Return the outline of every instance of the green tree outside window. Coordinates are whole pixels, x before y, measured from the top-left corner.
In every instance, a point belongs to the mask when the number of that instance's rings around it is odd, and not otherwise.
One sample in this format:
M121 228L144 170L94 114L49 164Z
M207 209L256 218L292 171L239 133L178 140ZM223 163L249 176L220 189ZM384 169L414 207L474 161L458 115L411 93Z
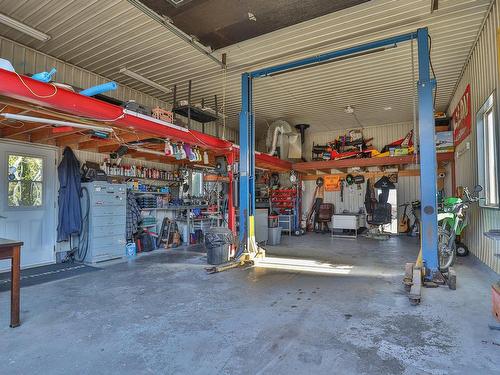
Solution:
M8 205L12 207L25 207L42 206L43 202L43 159L39 158L21 155L8 155Z

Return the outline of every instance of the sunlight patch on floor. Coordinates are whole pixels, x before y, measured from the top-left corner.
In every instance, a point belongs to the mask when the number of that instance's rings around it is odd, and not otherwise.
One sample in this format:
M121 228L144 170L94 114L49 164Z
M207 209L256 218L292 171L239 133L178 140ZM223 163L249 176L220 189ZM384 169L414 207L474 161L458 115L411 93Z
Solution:
M353 267L352 265L333 264L326 262L304 259L272 257L271 257L267 257L261 260L256 261L255 267L273 269L278 269L292 271L309 272L316 273L331 274L346 275L350 273Z

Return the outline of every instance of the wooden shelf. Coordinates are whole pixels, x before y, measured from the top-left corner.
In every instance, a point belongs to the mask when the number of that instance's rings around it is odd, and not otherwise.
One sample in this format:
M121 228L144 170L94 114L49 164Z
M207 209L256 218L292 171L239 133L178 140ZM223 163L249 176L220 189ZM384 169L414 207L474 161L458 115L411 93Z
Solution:
M129 190L127 191L136 194L154 195L163 195L172 194L170 193L165 192L149 191L143 191L133 190Z
M179 183L182 181L174 180L169 180L154 178L141 177L135 176L115 175L108 174L107 177L112 178L122 179L126 179L133 180L133 179L140 180L156 181L160 182L169 183Z
M293 164L292 168L297 171L306 173L314 171L325 171L333 169L343 169L351 167L387 166L388 165L398 165L419 164L418 160L416 155L408 155L403 156L372 158L358 158L338 160L313 161L309 162L302 162ZM451 153L437 153L437 162L454 161L454 153L450 152Z

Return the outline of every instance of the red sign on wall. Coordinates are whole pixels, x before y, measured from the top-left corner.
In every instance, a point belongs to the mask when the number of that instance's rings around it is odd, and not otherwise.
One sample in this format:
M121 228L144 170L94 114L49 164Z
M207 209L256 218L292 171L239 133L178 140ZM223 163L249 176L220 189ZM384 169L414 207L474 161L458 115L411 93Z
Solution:
M470 85L467 85L466 89L464 93L459 102L455 108L452 115L452 122L454 134L454 144L456 148L459 144L463 141L471 134L471 106Z

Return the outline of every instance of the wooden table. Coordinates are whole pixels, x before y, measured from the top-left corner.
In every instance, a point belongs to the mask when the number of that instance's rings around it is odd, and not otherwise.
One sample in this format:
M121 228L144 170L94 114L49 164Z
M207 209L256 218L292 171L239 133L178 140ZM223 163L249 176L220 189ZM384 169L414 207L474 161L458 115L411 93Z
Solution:
M20 253L23 242L0 238L0 260L5 259L11 259L11 320L10 327L14 328L20 325Z

